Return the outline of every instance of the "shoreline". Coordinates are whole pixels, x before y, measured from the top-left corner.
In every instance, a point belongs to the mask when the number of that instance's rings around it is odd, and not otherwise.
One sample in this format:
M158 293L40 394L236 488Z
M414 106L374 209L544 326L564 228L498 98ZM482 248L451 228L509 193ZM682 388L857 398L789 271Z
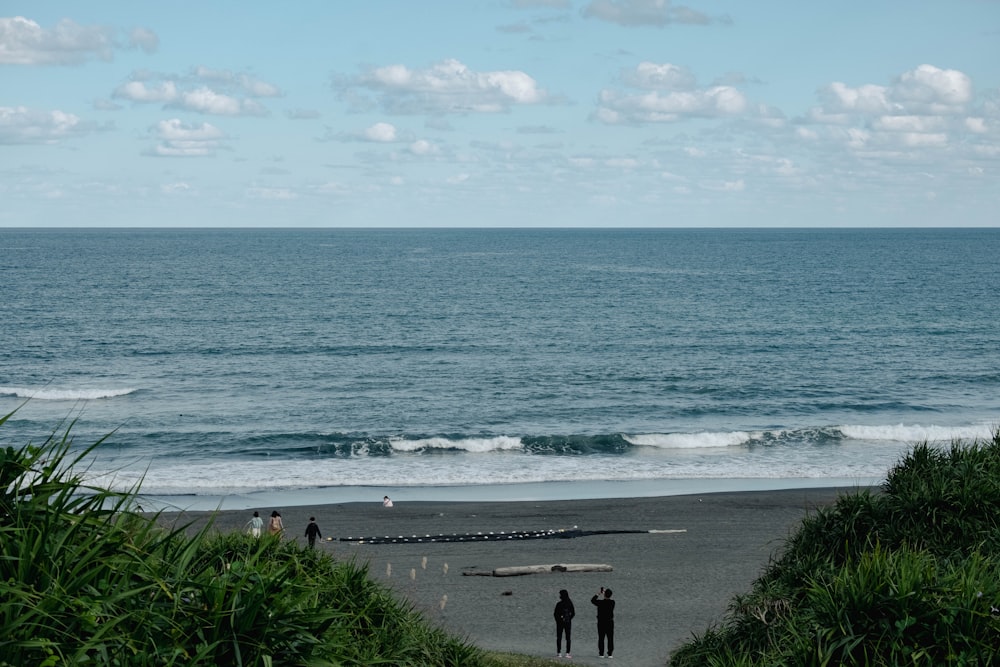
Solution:
M861 478L700 478L633 480L563 481L499 484L478 484L446 486L358 486L336 485L296 489L272 489L247 493L217 494L138 494L139 503L147 510L179 511L231 511L270 507L296 507L317 505L380 502L384 494L401 502L537 502L662 497L698 494L789 490L819 488L867 488L881 484L884 478L865 477Z
M370 576L409 601L430 622L487 650L548 657L555 656L553 610L560 589L567 588L578 612L572 628L574 662L597 665L596 624L590 598L602 586L614 589L616 602L616 665L663 666L671 650L721 620L734 595L745 594L802 519L817 508L832 504L840 496L869 488L848 486L701 493L684 495L556 500L476 501L406 501L395 495L392 509L372 501L289 506L262 506L236 510L165 512L161 521L200 524L211 519L218 531L242 530L255 508L265 518L275 508L283 514L286 538L305 544L303 533L310 516L315 516L323 535L316 547L338 558L367 565ZM508 577L488 576L495 569L553 564L598 564L611 566L611 571L551 572ZM508 536L513 531L554 531L554 536L543 539L518 539ZM468 535L466 542L431 541L434 535ZM413 538L379 543L361 541L371 537Z

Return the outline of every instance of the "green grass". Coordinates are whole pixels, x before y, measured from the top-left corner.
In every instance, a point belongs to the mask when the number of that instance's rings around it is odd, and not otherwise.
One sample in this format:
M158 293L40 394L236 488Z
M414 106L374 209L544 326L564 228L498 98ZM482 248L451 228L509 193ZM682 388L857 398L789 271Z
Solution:
M789 539L781 556L771 562L748 594L735 597L725 619L675 651L670 659L673 666L854 665L995 665L1000 659L1000 430L987 442L953 443L950 448L934 448L925 443L914 447L890 472L880 491L841 496L837 503L808 517Z
M120 666L279 665L533 665L546 663L489 654L428 624L421 615L368 576L367 568L273 538L255 539L241 533L218 534L208 525L192 533L189 525L167 530L156 519L132 511L135 492L117 493L87 486L79 472L96 444L74 454L68 431L62 437L51 436L43 445L0 448L0 666L116 665Z

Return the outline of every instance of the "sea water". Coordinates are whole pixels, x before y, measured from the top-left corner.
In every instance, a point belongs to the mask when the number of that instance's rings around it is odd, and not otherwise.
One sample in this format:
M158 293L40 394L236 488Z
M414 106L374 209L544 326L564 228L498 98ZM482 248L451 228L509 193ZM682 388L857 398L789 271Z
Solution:
M2 229L0 233L0 412L17 411L0 430L0 444L18 445L70 431L76 448L108 436L87 459L89 479L119 489L141 484L142 493L179 502L306 502L393 498L509 499L654 495L732 489L878 483L914 443L988 438L1000 424L1000 229L761 230L405 229L384 230Z

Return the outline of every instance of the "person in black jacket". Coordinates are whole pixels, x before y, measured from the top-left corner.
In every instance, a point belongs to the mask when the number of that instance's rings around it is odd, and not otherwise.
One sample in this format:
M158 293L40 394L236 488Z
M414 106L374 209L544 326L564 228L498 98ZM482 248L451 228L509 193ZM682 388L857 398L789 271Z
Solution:
M614 650L614 615L615 601L611 599L613 590L601 587L598 595L594 595L591 601L597 608L598 649L600 658L605 656L605 640L607 643L607 657L612 659Z
M308 544L309 548L314 548L315 544L316 538L321 536L320 530L315 520L315 517L310 517L309 522L305 530L305 536L308 540Z
M559 591L560 600L557 603L554 609L554 616L556 624L557 648L557 657L562 657L561 647L563 634L565 633L566 645L566 658L571 658L571 622L575 614L575 609L567 590L563 589Z

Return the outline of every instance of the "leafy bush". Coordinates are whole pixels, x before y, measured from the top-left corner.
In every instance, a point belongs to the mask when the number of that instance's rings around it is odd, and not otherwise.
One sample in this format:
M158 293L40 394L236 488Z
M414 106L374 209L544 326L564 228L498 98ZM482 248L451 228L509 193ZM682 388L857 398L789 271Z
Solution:
M747 595L735 597L723 622L674 651L670 662L676 667L738 665L993 665L1000 661L1000 475L1000 434L998 430L989 442L955 443L943 450L919 444L890 471L879 493L865 492L842 496L834 506L817 509L788 540L782 555L771 562Z
M240 533L217 535L207 526L190 536L185 525L168 531L153 518L132 511L135 492L117 493L86 485L80 473L85 459L101 442L72 454L68 428L63 437L51 437L42 445L0 449L0 667L76 665L157 666L184 665L476 665L487 659L481 651L428 625L412 607L396 600L385 588L369 579L366 567L337 561L328 556L273 537L255 539Z

